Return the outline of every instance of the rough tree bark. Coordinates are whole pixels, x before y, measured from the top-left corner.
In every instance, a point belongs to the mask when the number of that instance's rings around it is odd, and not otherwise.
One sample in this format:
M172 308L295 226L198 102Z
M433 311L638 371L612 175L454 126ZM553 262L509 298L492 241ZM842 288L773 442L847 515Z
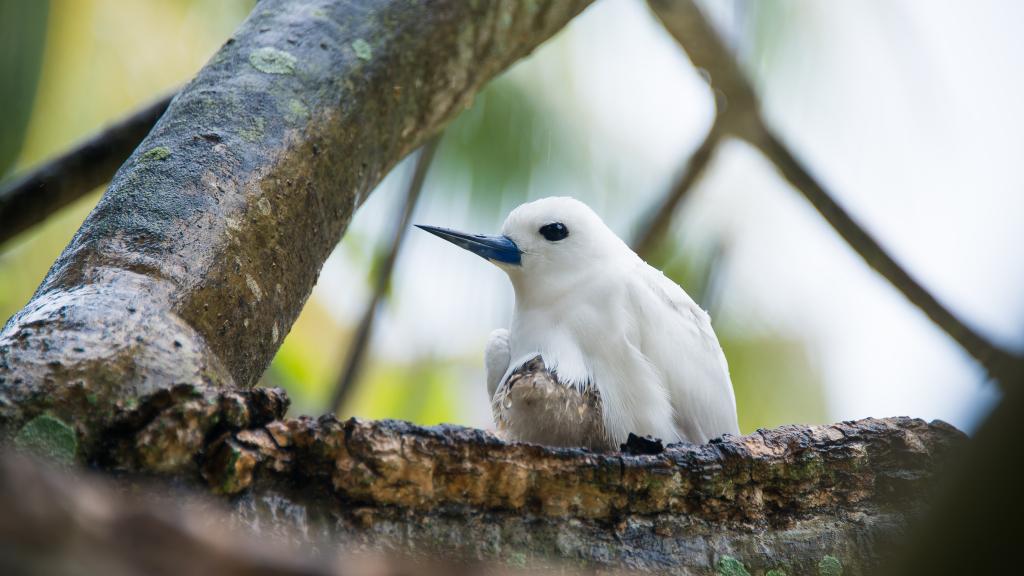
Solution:
M257 388L244 392L219 392L182 386L139 405L131 422L106 434L111 466L119 469L122 485L143 474L175 474L178 490L205 482L214 492L230 496L231 510L220 523L260 534L259 538L319 551L320 561L351 551L392 552L450 561L482 561L516 567L555 564L580 569L627 569L640 572L695 574L872 574L879 570L885 543L897 537L924 506L936 473L963 443L963 435L948 425L905 418L857 421L827 426L788 426L743 437L726 437L702 446L678 444L654 454L602 453L505 442L484 431L451 426L423 428L396 421L338 421L335 417L280 419L286 407L278 391ZM218 541L185 543L179 553L225 562L224 573L239 572L255 560L245 556L223 560ZM126 547L104 540L105 549L125 561L137 561ZM103 527L85 526L83 539L105 534ZM19 540L45 538L45 527L38 534L22 531ZM71 498L70 508L81 507L74 492L49 498ZM30 506L21 515L51 516ZM134 517L115 506L111 517ZM55 547L60 555L77 552Z
M654 455L606 454L505 443L484 432L453 427L425 429L397 422L339 422L332 417L284 419L288 399L276 389L253 388L312 288L321 265L361 201L391 167L456 115L483 83L549 37L589 3L585 0L483 2L372 0L363 2L263 0L235 35L175 99L156 127L119 171L105 195L27 305L0 331L0 433L21 448L116 473L122 485L155 476L229 497L235 524L321 546L324 541L428 552L454 558L495 558L515 565L551 555L588 565L692 573L779 569L793 573L867 573L878 564L877 542L896 531L921 507L930 478L963 437L948 426L906 419L873 420L811 428L793 426L699 446L678 445Z
M479 2L445 1L436 2L311 0L303 2L261 1L245 23L172 103L155 128L115 176L110 187L25 308L9 320L0 335L0 427L8 437L33 417L47 411L73 429L84 460L96 453L98 432L115 424L120 413L144 397L182 383L219 387L250 385L262 374L309 294L324 260L340 237L353 212L389 169L466 107L482 84L552 35L590 2L584 0Z

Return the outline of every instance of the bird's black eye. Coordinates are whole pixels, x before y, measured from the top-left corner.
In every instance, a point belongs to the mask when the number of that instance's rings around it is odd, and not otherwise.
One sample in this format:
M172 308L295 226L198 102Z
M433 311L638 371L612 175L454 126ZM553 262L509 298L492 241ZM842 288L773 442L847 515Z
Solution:
M539 233L546 239L549 241L558 241L566 238L569 234L568 228L563 224L559 222L555 222L544 226L539 229Z

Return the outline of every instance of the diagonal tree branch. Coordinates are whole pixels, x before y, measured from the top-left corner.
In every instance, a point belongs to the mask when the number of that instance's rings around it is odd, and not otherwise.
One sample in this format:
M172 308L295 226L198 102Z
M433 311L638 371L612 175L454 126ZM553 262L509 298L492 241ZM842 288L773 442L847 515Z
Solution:
M761 135L748 135L747 139L775 164L781 175L795 188L801 191L817 210L841 237L858 252L864 261L889 282L968 352L995 378L1004 384L1010 384L1023 376L1021 359L993 344L960 320L894 260L876 240L862 228L844 208L838 204L777 136L765 126Z
M42 413L64 424L76 442L75 457L88 462L101 447L99 437L139 398L188 385L207 388L250 387L264 371L308 297L324 260L340 239L354 211L392 167L448 124L487 81L533 50L589 5L589 0L496 1L492 2L376 0L262 0L232 37L173 101L154 128L114 177L105 194L50 271L30 302L6 323L0 337L0 436L13 436Z
M796 157L767 125L760 112L759 99L730 51L692 0L649 0L649 4L664 26L683 48L694 65L708 72L712 86L724 96L730 121L723 126L728 134L744 140L756 147L775 164L785 179L811 203L832 227L865 262L879 273L981 364L991 377L1006 385L1024 379L1024 359L995 345L966 324L944 306L900 265L832 196L802 165Z
M633 243L635 252L647 261L668 232L674 219L676 211L705 172L723 136L723 115L716 114L715 121L702 142L687 161L684 169L669 192L659 205L650 212L645 223L641 225Z
M358 380L378 310L389 288L397 257L406 236L412 215L419 198L440 139L440 134L430 139L421 149L417 157L413 174L408 184L404 201L393 227L387 255L378 269L373 294L363 313L349 348L344 365L335 384L329 410L333 414L338 413L350 396Z
M44 220L53 213L110 180L118 168L130 155L167 109L172 96L166 96L133 113L85 140L70 150L20 176L11 179L0 186L0 245Z

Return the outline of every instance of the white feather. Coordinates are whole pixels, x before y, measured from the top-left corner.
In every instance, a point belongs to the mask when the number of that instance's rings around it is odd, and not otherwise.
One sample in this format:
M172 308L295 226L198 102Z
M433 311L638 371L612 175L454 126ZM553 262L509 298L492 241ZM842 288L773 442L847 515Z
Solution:
M510 360L509 330L502 328L493 330L488 338L485 350L485 360L486 378L488 390L488 398L493 399L499 384L509 368Z

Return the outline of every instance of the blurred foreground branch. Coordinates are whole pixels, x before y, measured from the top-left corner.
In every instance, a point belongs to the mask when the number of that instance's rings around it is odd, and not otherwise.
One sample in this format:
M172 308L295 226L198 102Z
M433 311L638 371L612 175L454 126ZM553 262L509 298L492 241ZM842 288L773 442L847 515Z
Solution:
M670 34L677 40L695 66L707 72L712 88L723 96L716 121L727 135L742 139L759 149L778 169L784 178L810 202L832 227L863 260L887 280L983 366L990 376L1005 386L1024 379L1024 358L997 346L967 325L942 304L903 268L833 197L810 173L764 121L756 93L734 57L693 0L649 0L649 4Z
M124 487L117 488L107 480L86 477L86 473L56 468L4 450L0 455L0 521L0 573L29 576L118 574L131 575L179 576L188 574L305 576L339 574L328 561L301 560L278 543L230 533L223 528L227 522L220 508L180 493L173 495L174 506L155 497L126 496ZM149 488L160 489L154 482Z
M109 181L116 171L149 132L167 108L173 96L169 95L156 101L111 125L71 149L22 175L0 184L0 245L49 217L53 213Z
M333 393L328 412L336 415L343 406L357 383L374 324L381 302L389 289L391 278L398 254L408 230L411 217L420 196L425 179L440 140L440 135L436 135L426 142L418 153L413 174L408 184L405 197L390 235L390 243L386 257L379 265L371 299L364 311L353 337L347 353L345 362L333 389Z

